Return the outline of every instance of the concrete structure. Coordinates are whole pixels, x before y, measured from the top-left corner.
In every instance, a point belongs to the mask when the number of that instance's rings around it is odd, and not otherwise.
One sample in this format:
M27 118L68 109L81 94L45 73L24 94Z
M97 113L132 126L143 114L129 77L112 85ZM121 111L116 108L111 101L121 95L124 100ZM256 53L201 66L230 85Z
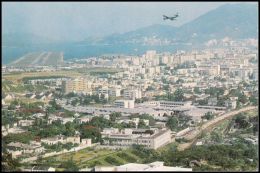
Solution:
M208 105L212 106L216 106L218 101L216 97L212 97L214 98L209 98L208 101Z
M77 92L87 92L91 87L91 85L86 79L82 78L74 78L76 79L71 79L63 81L62 82L62 90L64 93Z
M111 87L103 87L98 89L98 94L102 94L106 96L115 97L119 97L121 95L120 92L121 90L119 88Z
M133 100L137 99L142 98L142 95L141 90L137 89L127 89L123 91L123 97L126 99L133 99Z
M18 142L12 142L8 144L7 145L8 148L12 147L10 148L16 148L14 149L7 149L8 152L12 154L12 157L16 158L18 156L22 154L25 154L38 153L38 154L43 152L45 150L44 147L42 147L40 143L34 143L26 144Z
M227 108L236 109L237 105L237 98L235 97L230 97L229 99L225 101L225 105Z
M117 146L125 146L130 147L134 144L143 145L149 148L156 149L165 145L171 142L171 131L168 129L140 129L122 129L124 130L120 131L117 129L111 128L113 129L104 129L101 134L104 140L104 144L106 145Z
M122 108L134 108L134 100L116 100L114 104L115 104L115 107Z
M60 142L60 143L65 144L70 142L76 144L74 143L80 144L80 136L70 137L66 137L62 135L58 135L58 136L50 138L47 138L41 139L41 142L45 143L49 145L54 145Z
M153 107L164 108L173 108L181 106L186 106L184 107L191 106L192 102L188 101L189 102L182 102L166 101L149 101L151 102L146 102L142 105L155 106Z
M18 125L24 127L25 126L29 126L33 125L34 121L35 120L20 120L19 122L18 120Z
M30 168L26 168L22 169L22 171L35 172L55 172L55 168L51 167L39 166L34 166Z
M158 161L148 164L130 163L124 165L108 167L103 167L97 166L92 170L95 171L108 171L123 172L140 171L157 171L161 172L168 171L192 171L192 168L173 167L168 166L164 166L164 162Z

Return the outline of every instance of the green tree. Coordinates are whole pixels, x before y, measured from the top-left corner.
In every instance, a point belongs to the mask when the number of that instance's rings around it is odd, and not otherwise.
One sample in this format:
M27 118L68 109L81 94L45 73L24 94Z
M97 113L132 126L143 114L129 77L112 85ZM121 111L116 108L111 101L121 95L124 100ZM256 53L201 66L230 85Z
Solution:
M256 106L257 104L258 106L258 101L255 96L254 97L253 95L249 97L249 100L252 104Z
M178 88L174 93L174 101L183 101L184 99L184 93L182 89Z
M141 119L138 124L138 128L147 128L147 126L144 121L144 120Z
M219 143L223 141L223 138L221 134L216 132L217 131L213 131L211 134L211 140L217 143Z
M91 138L94 143L99 142L101 142L101 134L99 130L99 129L93 126L87 125L88 126L83 126L85 127L81 128L80 132L81 130L81 138Z
M194 93L199 94L201 94L201 92L199 88L200 87L194 87L194 91L193 89Z
M66 169L64 170L67 171L72 172L79 171L79 168L76 164L72 159L71 157L70 159L65 162L60 166Z
M205 113L205 115L200 118L205 119L210 120L214 118L214 114L212 112L209 112Z
M172 130L173 131L177 129L178 127L178 119L177 118L172 116L172 117L169 118L166 124L166 126Z
M242 94L240 94L238 98L238 101L244 104L248 101L248 99L246 95Z
M20 167L21 165L18 161L17 159L13 159L11 155L12 154L6 153L2 153L2 163L1 170L4 172L14 172L21 171Z
M116 119L121 116L121 113L119 112L114 112L110 114L109 117L110 117L110 121L115 122Z

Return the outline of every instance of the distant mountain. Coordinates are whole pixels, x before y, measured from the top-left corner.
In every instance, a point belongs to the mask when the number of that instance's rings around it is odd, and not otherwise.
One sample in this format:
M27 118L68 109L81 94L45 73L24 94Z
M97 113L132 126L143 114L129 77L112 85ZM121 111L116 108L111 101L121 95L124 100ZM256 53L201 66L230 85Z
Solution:
M53 42L53 40L47 38L41 37L31 33L27 33L21 32L20 33L16 32L17 33L5 33L1 36L3 36L3 39L2 46L25 46L36 45L45 44L49 44Z
M196 40L202 40L204 41L210 39L217 39L222 38L227 36L234 39L251 38L257 38L258 22L258 11L257 6L249 4L227 4L220 7L207 13L188 23L183 25L178 28L178 35L177 37L189 40L195 34L198 39Z
M167 45L185 43L189 42L193 42L200 43L212 39L218 39L223 38L227 36L234 39L251 38L257 38L258 26L258 11L257 6L249 4L228 4L222 6L203 15L194 20L179 27L175 27L167 25L154 25L143 28L133 31L121 34L117 34L111 35L103 38L95 39L89 39L80 43L95 44L130 44L153 45Z

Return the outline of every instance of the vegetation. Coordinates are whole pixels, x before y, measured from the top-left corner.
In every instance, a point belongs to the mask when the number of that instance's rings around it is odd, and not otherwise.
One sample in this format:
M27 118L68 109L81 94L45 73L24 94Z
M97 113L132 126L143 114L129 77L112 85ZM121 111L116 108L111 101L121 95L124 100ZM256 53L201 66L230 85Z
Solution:
M2 154L2 158L1 162L2 162L1 166L2 164L1 168L2 172L15 172L19 171L17 172L21 171L20 168L21 164L19 163L17 159L13 159L11 155L12 154L4 153Z
M111 165L115 165L118 166L122 164L122 162L121 162L115 158L110 156L109 156L105 158L105 161L111 164Z
M168 119L168 120L166 124L166 126L172 130L172 131L176 131L178 128L178 119L176 117L172 116Z
M162 100L173 101L177 101L179 102L184 101L184 91L180 88L179 88L172 94L173 93L169 93L165 95L155 96L155 100Z
M251 170L255 170L257 166L257 147L250 145L248 146L246 145L237 144L233 146L227 145L219 145L199 146L195 146L189 149L182 151L164 152L162 158L165 162L166 165L171 166L180 166L189 167L192 160L196 160L200 162L204 160L206 163L200 165L202 166L197 165L193 168L195 172L196 171L204 171L206 166L208 171L218 171ZM248 162L248 158L253 159L253 162ZM248 156L250 152L252 155Z
M107 100L103 94L102 94L99 96L98 94L88 95L90 94L84 95L78 95L74 93L68 93L68 94L64 96L67 98L73 98L71 102L71 105L75 106L77 105L81 105L85 106L86 105L90 105L95 103L96 104L104 104L108 103L108 98Z
M63 171L76 172L74 171L79 171L79 168L76 164L72 159L69 159L69 160L61 164L60 167L66 169Z
M212 112L208 112L206 113L205 114L205 115L201 117L203 119L210 120L214 118L214 114Z
M223 88L211 87L210 88L205 90L205 94L208 94L213 97L217 97L218 99L218 97L223 95L224 93L224 89Z
M70 142L65 144L63 144L59 142L58 144L50 145L42 143L42 145L43 145L45 149L58 152L63 150L64 149L69 150L73 148L73 147L77 147L78 145L79 144L74 144Z
M28 132L23 132L25 133L9 134L8 135L3 137L2 140L7 144L12 142L16 142L27 143L27 145L30 141L34 139L34 135L32 133Z
M23 82L26 83L30 80L34 80L41 79L39 80L44 79L51 79L62 78L66 78L66 76L61 76L52 75L48 76L38 76L24 77L22 79Z
M173 131L179 131L184 129L188 127L189 127L189 122L191 122L191 120L192 120L190 116L187 116L182 113L180 113L174 116L169 117L166 123L167 124L165 125Z
M47 87L43 85L34 84L36 85L28 84L13 84L12 82L10 83L4 82L4 85L2 82L2 88L4 92L14 92L18 93L33 92L41 92L47 89Z
M114 74L119 72L123 70L122 69L108 68L79 68L81 69L77 69L76 71L83 74L88 74L96 76L97 75L101 75Z

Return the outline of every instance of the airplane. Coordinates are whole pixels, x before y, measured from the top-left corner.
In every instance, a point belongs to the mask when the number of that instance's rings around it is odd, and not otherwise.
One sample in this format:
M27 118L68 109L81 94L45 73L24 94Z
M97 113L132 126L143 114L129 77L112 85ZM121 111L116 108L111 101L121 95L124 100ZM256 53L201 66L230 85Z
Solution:
M169 17L165 15L163 15L163 20L169 19L170 20L176 20L176 19L179 15L177 12L173 17Z

